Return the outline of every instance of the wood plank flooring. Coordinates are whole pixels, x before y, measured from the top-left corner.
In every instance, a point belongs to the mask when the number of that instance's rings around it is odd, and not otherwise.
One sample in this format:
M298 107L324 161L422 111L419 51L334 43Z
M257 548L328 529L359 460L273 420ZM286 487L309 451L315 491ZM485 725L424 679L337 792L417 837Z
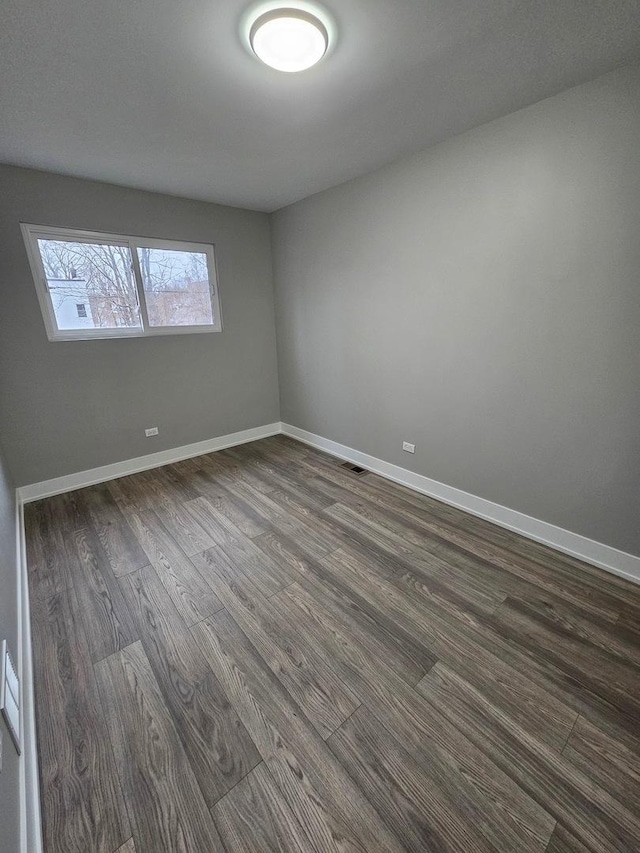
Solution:
M640 851L640 587L368 473L357 477L333 458L280 435L27 505L25 511L34 655L37 728L45 853L433 853L628 853Z

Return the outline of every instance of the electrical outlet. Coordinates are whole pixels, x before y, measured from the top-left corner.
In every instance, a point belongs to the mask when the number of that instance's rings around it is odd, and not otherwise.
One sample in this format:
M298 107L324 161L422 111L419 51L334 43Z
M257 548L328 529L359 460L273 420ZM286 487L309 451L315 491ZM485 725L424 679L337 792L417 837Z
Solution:
M409 443L410 442L403 441L402 450L411 453L415 453L415 444Z
M153 428L149 428L145 429L145 436L148 437L154 436L158 435L159 431L160 430L156 427L151 427Z

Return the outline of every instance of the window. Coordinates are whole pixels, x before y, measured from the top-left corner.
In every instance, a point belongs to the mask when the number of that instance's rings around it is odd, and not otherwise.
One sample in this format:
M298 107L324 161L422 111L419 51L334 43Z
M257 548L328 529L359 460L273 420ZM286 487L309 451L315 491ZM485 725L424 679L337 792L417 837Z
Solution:
M221 331L221 321L213 245L141 238L22 224L22 229L49 340L68 340Z

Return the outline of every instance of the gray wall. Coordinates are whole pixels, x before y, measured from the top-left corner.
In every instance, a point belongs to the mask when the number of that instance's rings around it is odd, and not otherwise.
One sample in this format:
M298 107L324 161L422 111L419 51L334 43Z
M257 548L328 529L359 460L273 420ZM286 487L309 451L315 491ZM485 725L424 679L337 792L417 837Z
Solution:
M0 448L0 640L6 639L15 664L18 665L18 619L15 508L15 492ZM19 850L19 759L4 723L1 719L0 726L3 735L2 768L0 775L0 848L8 853Z
M624 550L640 555L640 95L640 66L630 66L349 183L277 212L272 221L282 420L467 491ZM401 451L402 439L417 443L415 457Z
M263 214L23 169L1 166L0 171L0 431L17 485L35 482L277 421L279 413L269 222ZM47 338L19 227L20 221L190 241L213 242L216 246L224 329L221 334L178 335L148 338L51 343ZM144 427L159 426L160 436L146 440Z

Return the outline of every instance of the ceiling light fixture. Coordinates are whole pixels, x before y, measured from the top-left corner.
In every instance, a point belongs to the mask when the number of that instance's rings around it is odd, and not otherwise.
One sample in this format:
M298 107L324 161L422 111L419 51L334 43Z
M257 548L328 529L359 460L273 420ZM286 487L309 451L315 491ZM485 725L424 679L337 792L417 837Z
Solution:
M278 70L286 72L297 72L305 70L319 62L327 51L329 40L328 32L321 20L309 12L294 8L280 8L263 13L253 22L249 34L250 45L257 57L266 64Z

